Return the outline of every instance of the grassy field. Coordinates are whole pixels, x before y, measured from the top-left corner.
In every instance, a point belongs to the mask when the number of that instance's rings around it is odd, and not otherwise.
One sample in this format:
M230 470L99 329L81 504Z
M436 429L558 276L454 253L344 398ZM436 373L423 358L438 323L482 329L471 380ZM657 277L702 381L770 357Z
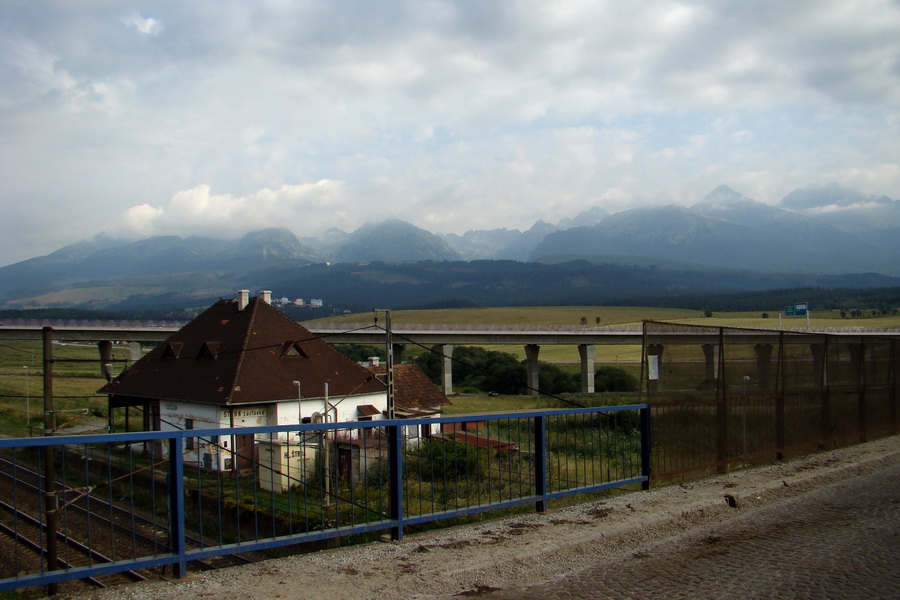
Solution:
M0 434L16 436L29 436L29 427L35 435L40 435L43 428L43 352L41 341L4 341L0 346ZM59 411L58 418L62 433L69 426L84 420L87 412L95 419L98 413L105 414L107 400L105 395L97 395L96 391L107 382L100 372L99 352L95 344L53 344L53 385L54 409ZM124 359L130 356L126 347L113 347L113 359ZM114 363L113 372L118 373L125 363ZM87 360L91 362L63 362L67 359L82 361Z

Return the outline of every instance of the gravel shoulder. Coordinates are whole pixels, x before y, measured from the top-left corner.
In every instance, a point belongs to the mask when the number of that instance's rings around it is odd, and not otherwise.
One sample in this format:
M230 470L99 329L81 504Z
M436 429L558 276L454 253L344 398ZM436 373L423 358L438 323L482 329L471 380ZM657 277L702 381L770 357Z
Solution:
M418 534L407 534L402 542L379 542L278 559L191 576L181 580L155 581L58 597L64 598L121 599L241 598L253 600L316 598L345 599L377 598L381 599L466 597L493 590L533 585L596 565L599 561L620 559L634 554L655 543L689 533L693 529L731 520L763 507L857 475L874 472L900 459L900 435L861 445L812 455L775 465L756 468L644 492L632 492L571 507Z

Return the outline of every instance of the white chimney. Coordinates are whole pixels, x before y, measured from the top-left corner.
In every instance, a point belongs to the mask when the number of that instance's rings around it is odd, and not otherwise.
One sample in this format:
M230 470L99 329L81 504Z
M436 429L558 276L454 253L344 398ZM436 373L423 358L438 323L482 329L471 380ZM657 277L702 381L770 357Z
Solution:
M271 304L271 291L269 290L261 290L259 296L262 301L268 304Z
M244 289L242 290L238 290L237 294L238 306L239 311L243 311L247 306L249 302L249 290Z

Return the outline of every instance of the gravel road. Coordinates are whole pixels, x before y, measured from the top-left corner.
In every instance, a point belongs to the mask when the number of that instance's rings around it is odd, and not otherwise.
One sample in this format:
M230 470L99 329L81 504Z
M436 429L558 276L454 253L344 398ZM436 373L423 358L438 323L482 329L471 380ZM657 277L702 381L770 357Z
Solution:
M500 598L537 598L648 597L679 584L666 557L681 556L681 577L702 566L702 577L680 582L688 592L670 597L823 597L788 575L809 564L799 557L801 567L785 565L786 587L779 591L768 584L775 580L748 565L744 570L755 576L769 593L753 594L746 584L737 584L727 565L747 565L750 559L739 549L730 558L723 548L739 548L738 539L753 540L762 532L778 538L779 553L811 543L806 536L820 528L817 521L806 527L795 526L789 514L807 511L817 502L832 511L821 519L836 526L822 538L835 541L815 550L829 569L841 569L841 559L830 548L859 546L861 528L871 530L861 538L884 550L879 554L894 574L900 566L900 530L878 528L885 514L896 523L900 518L900 435L853 447L826 452L771 466L755 468L680 485L629 493L557 510L408 536L400 543L380 542L273 560L194 576L175 581L155 581L59 597L102 600L210 598L257 600L327 598L335 600L473 597ZM853 541L840 546L844 526L835 516L835 495L840 488L865 485L872 488L873 499L856 501L860 511L877 502L878 509L857 522ZM878 581L880 586L866 592L850 579L847 589L859 591L858 595L834 595L843 598L900 597L900 584L896 577ZM598 581L609 582L617 572L620 583L649 572L643 579L663 588L641 590L610 587L601 594ZM692 552L693 561L685 562L684 552ZM764 547L746 552L769 552Z

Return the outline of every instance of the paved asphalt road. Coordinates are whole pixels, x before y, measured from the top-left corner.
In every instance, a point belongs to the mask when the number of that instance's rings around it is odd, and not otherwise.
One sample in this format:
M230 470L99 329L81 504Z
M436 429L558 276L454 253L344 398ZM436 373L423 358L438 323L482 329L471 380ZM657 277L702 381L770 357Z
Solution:
M521 589L510 589L478 595L489 600L531 599L674 598L705 599L795 598L824 599L900 599L900 463L894 463L876 472L853 477L750 512L735 519L642 549L621 561L595 566L553 581Z

